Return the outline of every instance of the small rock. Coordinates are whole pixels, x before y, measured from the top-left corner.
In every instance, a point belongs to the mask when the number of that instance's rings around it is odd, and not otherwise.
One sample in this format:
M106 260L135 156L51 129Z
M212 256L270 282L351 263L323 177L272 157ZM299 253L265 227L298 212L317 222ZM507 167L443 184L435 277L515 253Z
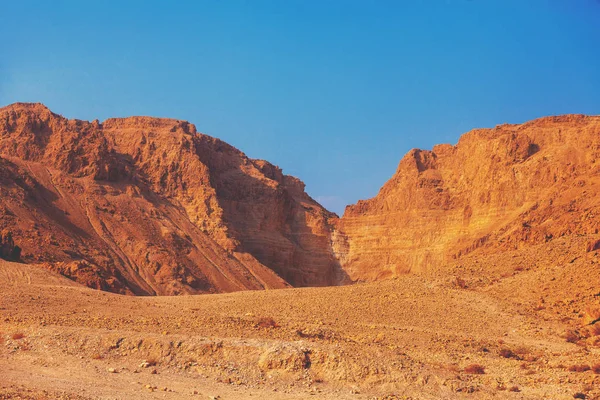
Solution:
M117 370L114 368L109 368L106 370L110 373L117 373Z
M149 373L153 374L157 374L158 373L156 369L151 369L153 370Z

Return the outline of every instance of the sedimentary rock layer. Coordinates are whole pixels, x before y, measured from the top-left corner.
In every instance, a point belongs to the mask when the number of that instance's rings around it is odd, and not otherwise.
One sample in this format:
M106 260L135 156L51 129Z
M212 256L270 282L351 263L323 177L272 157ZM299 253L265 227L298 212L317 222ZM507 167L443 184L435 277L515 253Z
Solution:
M344 216L336 224L339 231L334 246L344 269L352 280L376 280L408 272L421 273L438 269L449 263L458 263L461 256L474 251L495 252L547 241L569 234L596 234L600 228L600 118L579 115L540 118L520 125L501 125L491 129L477 129L464 134L456 145L437 145L431 151L411 150L401 161L394 176L383 186L376 197L347 207Z
M170 294L215 292L295 286L319 286L335 284L340 275L330 247L328 220L334 217L305 193L303 183L294 177L284 175L279 168L265 161L251 159L235 148L217 139L198 133L193 125L184 121L144 117L110 119L102 123L67 119L53 113L43 105L17 103L0 110L0 228L10 230L12 241L22 249L22 261L40 264L90 286L117 292L139 294Z

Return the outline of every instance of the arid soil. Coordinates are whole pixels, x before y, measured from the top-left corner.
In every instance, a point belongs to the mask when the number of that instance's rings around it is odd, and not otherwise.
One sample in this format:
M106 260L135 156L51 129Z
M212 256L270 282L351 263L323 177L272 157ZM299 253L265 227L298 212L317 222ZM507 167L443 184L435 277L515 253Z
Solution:
M600 399L600 335L600 330L589 324L599 317L598 284L600 277L598 250L587 251L588 237L568 237L535 246L535 252L516 250L481 258L469 256L459 265L448 265L449 274L442 276L405 275L391 280L340 287L267 290L211 295L164 297L133 297L92 290L33 266L4 262L0 266L0 332L2 341L0 363L0 398L149 399L211 398L234 399L259 398L294 399L315 398L348 399L422 399L459 398L572 399L574 395Z

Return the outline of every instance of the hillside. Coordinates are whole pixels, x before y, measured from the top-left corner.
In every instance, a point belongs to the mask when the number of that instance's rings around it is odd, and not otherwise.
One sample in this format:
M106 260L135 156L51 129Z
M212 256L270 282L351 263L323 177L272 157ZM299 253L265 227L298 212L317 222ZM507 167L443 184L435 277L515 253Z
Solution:
M136 117L88 122L63 118L40 104L16 104L0 109L0 231L10 239L2 249L5 259L16 259L9 246L18 247L20 261L40 264L93 288L138 295L225 292L247 289L280 288L290 286L319 286L336 284L341 278L339 269L330 249L328 219L333 216L304 192L304 184L296 178L284 175L279 168L265 161L250 159L233 147L217 139L198 133L193 125L183 121L144 117Z
M327 211L304 192L304 183L265 161L251 159L235 148L215 138L200 133L188 122L162 118L132 117L89 122L62 118L42 105L19 103L0 109L0 257L44 266L93 288L138 295L211 293L253 289L332 285L392 278L409 272L431 276L452 275L465 256L484 257L511 250L527 248L564 237L584 236L591 250L598 246L599 232L600 135L600 117L573 115L543 118L518 125L501 125L491 129L476 129L463 135L456 145L437 145L430 151L413 149L401 159L396 172L375 197L347 207L342 219Z
M548 242L561 237L587 235L593 248L600 228L600 162L600 117L567 115L539 119L519 125L501 125L491 129L477 129L464 134L456 145L437 145L430 151L413 149L400 162L395 174L381 189L377 196L348 207L337 225L340 232L334 245L343 268L352 280L375 280L388 278L409 272L423 274L448 272L447 265L460 265L462 256L474 252L480 257Z
M348 207L342 219L326 211L304 192L303 183L264 161L253 160L217 139L199 133L187 122L141 117L89 122L64 119L40 105L16 104L0 110L0 344L0 399L184 399L188 398L357 399L600 399L600 296L599 169L596 161L600 153L600 117L570 116L544 118L523 124L475 130L463 135L457 145L410 151L376 197ZM125 296L121 295L216 293L210 296ZM289 286L331 286L353 282L348 286L293 288Z

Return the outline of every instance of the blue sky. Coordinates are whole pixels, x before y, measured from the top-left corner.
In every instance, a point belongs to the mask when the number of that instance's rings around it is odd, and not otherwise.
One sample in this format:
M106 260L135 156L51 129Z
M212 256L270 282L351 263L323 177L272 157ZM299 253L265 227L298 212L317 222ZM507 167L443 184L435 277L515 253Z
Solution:
M456 143L460 134L476 127L491 127L505 122L520 123L540 116L569 113L600 114L600 2L593 0L408 0L404 1L298 0L98 1L22 1L3 2L0 53L0 106L19 101L42 102L65 117L93 120L117 116L142 115L161 116L190 120L202 132L219 137L253 157L266 159L306 182L308 193L339 214L346 204L374 196L386 180L390 178L403 155L413 147L430 148L437 143Z

